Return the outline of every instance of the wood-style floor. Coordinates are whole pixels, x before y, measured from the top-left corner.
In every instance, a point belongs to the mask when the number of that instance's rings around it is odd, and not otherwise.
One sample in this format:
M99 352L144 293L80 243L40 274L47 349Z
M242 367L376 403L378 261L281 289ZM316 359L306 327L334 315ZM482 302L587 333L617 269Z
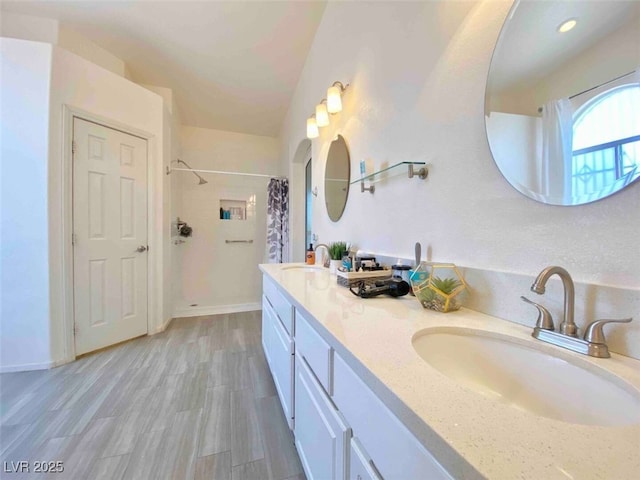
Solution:
M261 311L244 313L173 320L166 332L154 336L144 337L86 356L75 362L52 370L4 374L0 375L1 424L0 429L0 477L10 479L26 478L85 479L257 479L305 479L261 346ZM36 461L63 461L64 473L47 475L32 472ZM20 461L30 461L30 474L6 473Z

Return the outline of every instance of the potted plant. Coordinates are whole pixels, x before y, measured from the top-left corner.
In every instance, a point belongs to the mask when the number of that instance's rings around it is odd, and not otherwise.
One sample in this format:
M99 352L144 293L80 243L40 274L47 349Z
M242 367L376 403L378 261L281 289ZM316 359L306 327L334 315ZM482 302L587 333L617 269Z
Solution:
M336 274L339 266L341 265L343 256L348 252L348 243L341 241L336 242L331 242L328 247L330 258L330 274Z

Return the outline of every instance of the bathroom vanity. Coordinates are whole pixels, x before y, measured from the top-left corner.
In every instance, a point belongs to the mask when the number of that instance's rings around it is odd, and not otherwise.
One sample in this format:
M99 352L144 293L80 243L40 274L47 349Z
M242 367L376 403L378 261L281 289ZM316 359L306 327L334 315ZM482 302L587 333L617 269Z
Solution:
M275 385L308 479L506 478L555 479L631 478L640 468L640 361L613 354L611 359L592 359L533 339L529 328L466 309L446 314L424 310L413 297L362 299L355 297L324 269L296 264L260 265L263 274L263 345ZM603 395L599 412L590 411L588 403L583 414L563 416L563 408L572 409L573 398L566 398L566 405L557 405L557 394L547 407L529 408L527 403L492 391L483 391L453 375L445 366L429 364L416 345L424 332L445 332L458 330L478 332L492 341L504 337L516 353L501 348L495 351L516 357L503 359L506 364L517 363L518 349L551 359L551 364L566 364L589 375L605 378L598 388L610 386L622 397ZM546 381L543 377L519 378L512 387ZM615 399L622 398L628 407L621 409ZM551 368L548 377L563 375Z

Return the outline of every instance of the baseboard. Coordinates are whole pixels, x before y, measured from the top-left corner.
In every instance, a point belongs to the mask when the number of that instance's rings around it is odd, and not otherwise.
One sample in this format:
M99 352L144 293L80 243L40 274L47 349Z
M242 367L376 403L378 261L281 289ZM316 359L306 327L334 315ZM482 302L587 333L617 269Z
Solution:
M149 332L149 335L153 335L164 332L166 330L173 319L174 318L168 318L164 323L157 327L155 331L151 332Z
M201 316L221 314L235 313L259 310L263 307L260 302L255 303L237 304L232 305L210 306L201 306L178 309L174 311L174 318Z
M35 363L16 365L0 366L0 373L5 373L18 372L38 370L44 370L52 368L56 366L56 362L51 361L53 362Z
M52 362L52 364L50 368L54 368L70 363L75 361L76 359L75 357L71 357L69 358L59 359L59 360Z

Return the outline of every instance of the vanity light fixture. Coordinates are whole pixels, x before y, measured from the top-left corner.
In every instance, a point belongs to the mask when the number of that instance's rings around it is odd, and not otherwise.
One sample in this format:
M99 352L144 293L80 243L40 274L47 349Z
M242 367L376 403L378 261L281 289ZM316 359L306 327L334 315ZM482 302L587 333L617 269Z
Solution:
M344 85L340 81L335 81L332 85L327 91L327 108L328 112L334 114L339 112L342 110L342 106L341 95L350 84Z
M314 113L312 116L307 119L307 138L311 139L316 138L319 136L319 131L318 126L316 122L316 116Z
M315 106L315 113L310 116L307 120L307 138L311 139L319 137L319 127L324 127L328 126L330 122L329 118L329 114L334 114L340 112L342 109L342 105L341 96L349 86L349 84L344 84L339 81L335 81L327 91L327 98L322 100L320 103Z
M329 125L329 116L326 103L327 103L327 99L323 99L317 106L316 104L315 110L316 122L318 127L324 127Z
M560 33L565 33L571 30L576 26L577 22L576 18L571 18L562 23L556 30Z

